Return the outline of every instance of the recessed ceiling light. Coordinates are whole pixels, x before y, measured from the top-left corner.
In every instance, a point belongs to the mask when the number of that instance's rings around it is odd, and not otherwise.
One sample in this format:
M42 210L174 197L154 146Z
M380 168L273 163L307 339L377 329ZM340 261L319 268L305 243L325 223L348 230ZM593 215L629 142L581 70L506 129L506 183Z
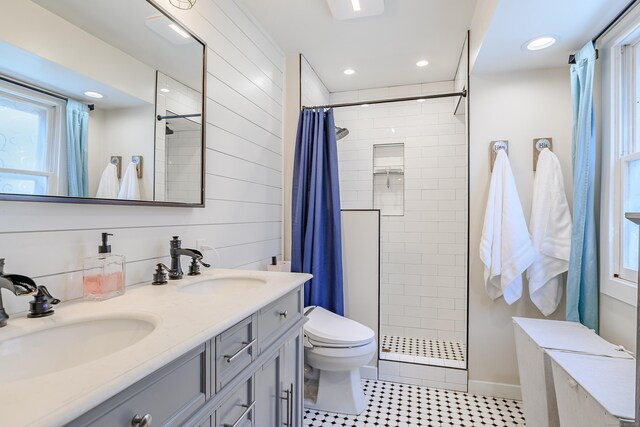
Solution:
M84 95L91 98L100 99L104 97L102 94L94 91L88 91L84 92Z
M176 24L174 23L172 23L168 25L171 29L181 36L186 39L191 38L191 36L183 29Z
M360 0L351 0L352 6L354 11L357 12L361 10Z
M343 71L345 75L351 75L355 74L355 70L350 68L348 68Z
M160 91L164 93L168 93L171 91L167 88L161 88Z
M541 36L528 41L525 45L527 50L534 51L541 50L550 47L556 43L556 38L549 36Z
M420 67L424 67L428 65L429 63L429 61L425 60L419 60L416 64L416 66Z

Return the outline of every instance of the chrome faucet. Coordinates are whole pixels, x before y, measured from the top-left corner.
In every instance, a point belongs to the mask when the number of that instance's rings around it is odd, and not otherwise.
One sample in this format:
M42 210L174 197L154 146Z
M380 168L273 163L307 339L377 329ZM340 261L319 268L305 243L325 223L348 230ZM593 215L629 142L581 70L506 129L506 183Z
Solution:
M38 289L34 281L30 278L26 276L12 274L8 275L4 275L4 269L5 259L0 257L0 327L3 327L7 325L7 320L9 316L3 306L1 293L1 289L7 289L15 295L18 296L28 296L32 295L38 291Z
M192 260L189 269L189 275L200 275L200 265L208 268L211 265L204 262L202 253L200 251L193 249L181 248L181 240L179 240L179 236L173 236L173 238L170 242L170 255L171 259L170 268L168 272L170 280L182 279L184 275L181 265L180 258L182 256L189 256Z

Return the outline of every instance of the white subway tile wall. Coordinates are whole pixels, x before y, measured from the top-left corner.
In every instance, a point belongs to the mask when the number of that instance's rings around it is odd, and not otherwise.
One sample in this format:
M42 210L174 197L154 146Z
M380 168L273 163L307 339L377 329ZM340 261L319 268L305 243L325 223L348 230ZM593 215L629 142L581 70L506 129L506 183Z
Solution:
M453 116L457 98L438 99L341 108L335 110L336 124L349 129L350 135L338 142L338 153L342 209L371 209L373 205L373 146L379 144L404 143L404 216L382 216L381 229L382 246L381 317L381 335L439 340L466 344L467 277L467 150L464 117ZM335 93L331 95L332 102L350 102L453 91L453 82L438 83Z

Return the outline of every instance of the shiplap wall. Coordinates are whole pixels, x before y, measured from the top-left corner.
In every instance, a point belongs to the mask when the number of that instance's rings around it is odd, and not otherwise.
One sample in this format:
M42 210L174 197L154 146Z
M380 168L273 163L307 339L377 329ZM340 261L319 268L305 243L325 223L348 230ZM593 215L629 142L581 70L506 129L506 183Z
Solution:
M0 256L7 259L6 272L27 274L48 287L54 295L66 301L82 296L82 258L96 254L100 231L113 232L112 250L127 257L127 285L149 281L156 262L168 262L169 241L172 235L181 235L184 247L194 247L196 239L202 238L219 249L220 263L215 256L210 257L218 266L230 268L263 269L272 255L281 255L282 242L282 116L284 55L270 38L234 0L199 0L193 10L181 11L173 8L167 0L157 2L207 43L206 186L206 207L201 209L63 204L56 203L0 202ZM29 298L18 298L5 294L4 302L10 313L26 310Z

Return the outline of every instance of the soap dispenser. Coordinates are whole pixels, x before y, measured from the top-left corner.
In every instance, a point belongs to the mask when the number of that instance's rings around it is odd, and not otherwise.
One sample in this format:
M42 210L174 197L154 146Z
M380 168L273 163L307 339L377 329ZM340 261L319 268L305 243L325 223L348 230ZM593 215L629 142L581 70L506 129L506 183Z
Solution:
M113 235L109 233L102 233L102 243L98 248L98 256L91 257L84 259L84 266L83 289L85 298L95 300L103 300L124 294L125 290L125 257L121 255L115 255L111 253L111 247L108 243L108 237Z

